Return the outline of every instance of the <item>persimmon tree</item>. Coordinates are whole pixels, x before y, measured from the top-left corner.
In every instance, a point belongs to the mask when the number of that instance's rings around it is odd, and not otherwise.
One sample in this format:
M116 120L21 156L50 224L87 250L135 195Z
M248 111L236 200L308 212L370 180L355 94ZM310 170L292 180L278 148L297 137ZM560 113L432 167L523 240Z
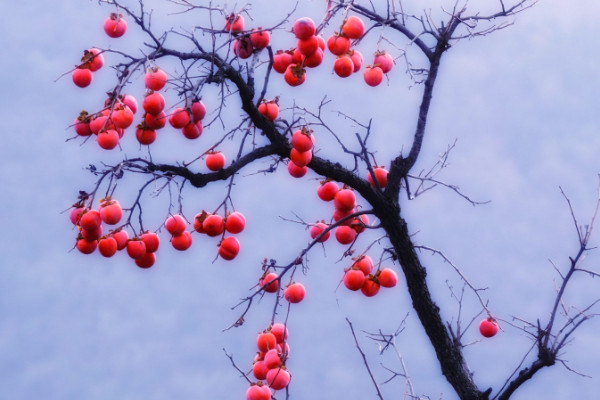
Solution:
M485 294L442 251L416 243L406 222L402 200L411 201L433 188L445 188L474 205L479 203L436 175L447 166L453 144L431 169L415 172L415 166L426 146L427 124L440 68L447 54L463 39L479 39L511 26L514 16L534 5L534 0L490 1L480 10L465 1L454 1L419 14L417 2L326 1L319 5L318 20L299 14L293 1L277 23L267 27L261 21L261 11L249 4L239 7L212 2L170 1L178 11L170 17L195 16L196 25L161 30L154 27L152 17L162 9L151 10L143 0L134 3L117 0L100 0L108 16L103 26L111 45L87 49L72 74L74 84L94 90L93 73L108 64L114 69L115 81L104 102L93 111L82 111L74 123L76 141L96 141L105 152L139 155L88 168L97 182L81 192L69 215L79 231L76 246L83 254L98 252L107 258L124 249L140 268L150 268L167 240L175 250L186 251L195 241L214 240L219 249L207 259L217 257L234 262L244 246L235 236L246 228L243 211L235 207L237 197L253 195L237 192L235 182L252 173L269 174L286 167L291 179L304 179L308 171L322 180L311 202L332 202L332 214L307 223L300 214L293 222L305 225L310 234L309 243L290 260L278 261L268 257L258 262L256 288L237 305L241 313L228 329L242 326L255 300L273 301L273 313L265 318L265 331L257 336L257 357L242 364L227 353L234 367L250 382L246 399L293 398L293 371L286 368L288 349L286 322L294 304L302 301L310 284L309 253L336 240L343 246L341 258L348 268L342 274L340 285L369 297L389 288L399 290L398 279L403 279L417 317L437 357L442 374L461 399L507 399L540 370L556 364L575 331L593 315L594 298L583 309L571 310L562 302L575 274L599 275L580 263L588 250L594 219L582 229L576 219L579 246L566 269L557 267L559 279L554 303L536 322L505 318L490 306ZM390 136L387 150L394 154L390 159L376 159L378 151L369 140L382 134L379 121L394 115L374 115L364 122L337 108L333 123L325 113L344 93L326 94L315 108L296 102L296 87L324 77L312 71L328 69L331 79L342 79L358 74L362 78L351 82L366 93L384 86L407 89L386 74L401 67L420 96L412 121L401 121L415 127L410 141L404 143ZM524 349L522 363L496 387L480 387L466 364L464 330L478 328L484 338L496 335L500 324L506 329L520 329L532 339L532 349ZM460 314L452 324L444 320L429 285L421 254L434 253L451 266L481 311L462 324ZM216 182L225 182L222 199L214 210L187 212L186 192L201 191ZM153 149L176 131L189 141L194 157L181 160L176 149L169 149L167 162L157 161ZM163 225L148 226L143 211L150 195L169 197ZM133 30L144 38L137 52L119 49ZM395 335L381 333L369 335L383 349L396 348ZM136 188L121 183L129 174L148 178ZM119 144L123 135L135 135L139 146L133 150ZM141 80L146 89L144 98L134 99L129 90ZM120 192L136 192L131 204L119 205ZM356 340L379 399L384 397ZM277 49L271 44L275 36L289 44ZM355 132L341 132L339 126L349 122ZM273 87L285 82L286 89L273 96ZM376 232L375 240L364 242L365 232ZM418 398L411 386L405 396ZM454 297L462 306L464 292ZM407 377L405 369L394 375ZM211 91L210 101L202 96Z

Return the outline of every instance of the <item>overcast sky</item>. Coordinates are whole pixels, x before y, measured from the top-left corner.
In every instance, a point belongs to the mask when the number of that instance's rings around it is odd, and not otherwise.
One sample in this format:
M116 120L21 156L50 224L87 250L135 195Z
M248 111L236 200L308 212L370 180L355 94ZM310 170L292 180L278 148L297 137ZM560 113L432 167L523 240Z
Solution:
M309 239L303 226L281 220L296 215L310 222L331 216L331 207L316 198L317 177L314 173L294 181L283 168L272 175L252 174L268 165L262 162L243 171L232 193L236 208L246 214L248 227L239 237L243 248L235 262L213 261L217 242L195 235L191 250L181 254L172 249L164 232L156 266L149 270L138 269L124 253L108 260L71 251L76 234L63 211L75 201L79 190L92 190L94 179L83 167L139 154L131 131L124 140L124 151L102 152L93 141L64 141L73 135L69 126L82 108L96 109L115 78L106 65L86 90L74 87L69 76L53 82L77 63L84 49L94 46L138 52L143 34L132 25L120 42L104 36L101 23L112 10L93 1L61 0L51 2L3 2L0 6L5 21L0 25L3 140L0 149L1 215L5 227L0 234L0 399L168 399L243 398L247 385L222 352L225 347L242 369L250 369L256 334L267 326L272 308L271 297L253 306L242 327L222 333L242 312L232 308L257 282L263 257L274 258L281 264L291 262ZM461 41L445 55L436 88L422 156L414 172L434 165L439 154L457 139L448 167L439 177L475 199L492 203L474 207L452 192L439 187L410 202L402 198L402 208L417 243L443 250L478 287L488 287L484 294L494 315L503 319L547 320L557 277L550 260L563 270L577 250L575 229L559 185L569 197L581 224L587 224L596 202L600 168L599 55L596 43L600 5L592 1L543 1L514 19L515 25L487 37ZM443 377L413 312L403 282L371 299L336 288L349 261L338 262L345 248L332 242L311 252L308 274L295 276L308 287L306 300L292 307L289 321L291 354L292 398L374 398L374 388L368 379L344 318L349 316L358 330L393 332L407 314L406 329L397 340L416 392L433 398L455 399ZM267 97L280 96L282 107L314 107L325 95L334 101L325 111L326 118L352 142L356 128L336 118L339 109L363 122L373 117L372 149L377 149L377 161L385 166L400 149L410 144L421 87L412 86L400 58L385 84L371 91L358 75L342 80L330 74L333 59L329 54L320 70L308 75L306 84L291 90L275 75ZM559 365L544 371L515 394L514 398L596 398L600 375L599 320L583 324L563 356L570 367L593 378L580 377ZM531 342L518 330L505 325L497 337L470 345L465 352L480 387L498 387L517 366ZM461 284L453 270L436 257L423 255L434 297L447 320L455 320L457 309L446 282L459 291ZM191 144L167 129L156 143L156 157L185 159L213 144L223 130L216 125ZM186 217L218 206L227 188L216 183L203 192L188 189L184 193ZM581 276L568 290L565 304L582 308L598 297L598 281ZM259 1L253 6L251 26L271 26L285 17L286 2ZM359 332L359 338L380 383L391 376L379 364L397 370L401 367L396 356L377 357L377 348ZM198 20L192 14L166 16L165 3L154 11L154 27L185 29ZM149 228L157 229L167 213L168 198L144 198ZM302 1L294 17L307 15L319 21L325 8L323 0ZM135 197L140 181L127 178L115 193L125 205ZM321 156L340 156L325 132L315 132ZM387 399L401 398L405 383L398 379L382 387ZM280 29L274 36L275 49L293 46L292 34ZM479 311L477 301L469 294L463 309L465 324ZM585 266L600 271L598 254L591 252ZM215 92L207 90L205 99L209 113L215 110ZM363 54L371 54L376 37L360 43ZM465 336L465 343L480 340L474 325ZM139 79L129 89L140 97L143 85ZM357 246L367 246L379 233L371 232ZM239 111L233 106L228 111L234 120ZM473 10L485 3L472 0Z

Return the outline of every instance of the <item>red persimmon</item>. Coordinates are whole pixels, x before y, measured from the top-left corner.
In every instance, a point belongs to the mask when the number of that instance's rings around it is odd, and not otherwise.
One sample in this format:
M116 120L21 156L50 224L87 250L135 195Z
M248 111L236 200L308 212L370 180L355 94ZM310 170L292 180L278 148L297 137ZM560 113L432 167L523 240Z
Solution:
M185 108L177 107L171 113L168 119L169 122L172 127L177 129L181 129L190 123L190 117L188 112Z
M124 249L127 245L129 238L128 234L126 231L122 230L118 230L118 231L112 233L111 235L117 242L117 249L120 250Z
M110 199L101 202L99 208L99 213L103 222L109 225L115 225L121 220L122 216L122 209L118 201Z
M254 384L247 389L246 394L246 400L271 400L271 392L268 386L261 385L259 381L259 384L255 385ZM266 372L265 377L261 379L266 379Z
M382 70L379 66L374 66L372 67L366 67L363 73L364 81L370 86L374 87L379 85L383 80L384 74Z
M484 337L488 338L492 337L496 335L499 329L499 327L495 319L491 317L490 317L486 319L485 319L480 322L479 328L480 332Z
M300 152L306 152L312 149L314 145L315 139L312 134L312 130L308 129L307 127L303 127L303 128L294 132L291 139L291 143L293 148Z
M292 58L293 52L287 51L278 50L273 57L273 68L276 72L281 73L285 73L288 66L292 63Z
M156 139L157 135L156 130L145 127L142 126L144 125L139 125L137 129L136 130L136 138L140 144L144 145L148 145L153 143Z
M299 178L303 177L308 171L308 167L305 166L301 167L297 165L293 162L289 162L287 167L289 173L292 177Z
M277 291L279 287L279 282L277 279L277 274L271 272L263 276L259 281L259 285L265 292L272 293L277 292Z
M291 378L289 372L281 367L277 369L271 369L268 371L266 380L268 384L272 389L276 390L280 390L286 387L289 383Z
M255 49L260 50L268 46L270 39L270 34L267 30L262 30L262 27L257 29L253 29L251 35L250 33L250 38L252 45Z
M74 128L76 132L79 136L90 136L92 133L89 123L91 119L85 111L82 111L80 115L75 119L74 124Z
M119 133L113 129L109 129L104 131L99 132L97 136L97 141L100 147L104 149L109 150L114 149L118 145L119 141Z
M349 227L350 226L343 225L342 226L338 226L335 230L335 234L337 241L341 244L346 245L352 243L355 239L357 235L356 231Z
M157 67L153 67L148 69L144 77L144 81L146 88L147 88L153 91L158 91L162 89L166 85L167 81L167 75L164 71Z
M165 105L165 99L161 94L156 92L152 92L145 97L142 104L143 109L148 113L153 114L159 114L164 109Z
M334 200L335 196L340 189L337 183L333 181L326 181L321 183L321 184L317 190L317 194L320 199L324 201L330 201Z
M87 210L83 207L74 207L70 212L69 216L70 220L73 224L73 225L77 225L78 224L81 217Z
M199 233L205 233L205 232L202 225L204 220L208 215L204 210L203 212L196 214L194 218L193 225L195 231Z
M225 163L225 157L223 153L218 151L216 152L209 152L207 155L205 160L207 168L212 171L218 171L224 167Z
M303 300L305 296L305 290L304 286L300 283L293 283L287 287L284 292L284 298L291 303L297 303Z
M353 219L350 224L351 227L358 233L362 233L366 228L369 224L369 219L367 215L366 214L362 214L357 218Z
M280 354L284 355L286 357L288 356L290 352L290 348L288 343L280 343L278 342L277 348Z
M203 102L199 100L198 101L194 101L191 106L192 120L191 122L195 123L199 123L205 117L206 113L206 108Z
M134 114L137 112L138 106L137 100L131 95L127 94L123 96L122 97L122 102L129 107Z
M72 79L75 84L79 87L83 88L88 86L91 82L93 78L93 74L91 70L87 68L75 68L72 73Z
M309 38L315 34L316 28L314 21L308 17L303 17L296 20L293 25L293 32L297 39L305 40Z
M342 32L345 36L351 39L358 39L364 34L365 28L364 21L363 23L362 19L356 16L351 16L343 23Z
M278 368L282 366L282 358L276 348L275 348L266 352L264 359L265 366L269 369Z
M229 32L234 33L238 33L244 30L244 19L242 15L240 14L236 14L232 13L226 17L225 25L224 29Z
M98 249L101 255L105 257L112 257L117 251L117 242L115 238L110 236L102 239L98 241Z
M388 172L385 168L381 167L376 167L372 169L375 175L375 176L380 188L384 189L387 183L387 178ZM375 187L375 185L372 174L368 171L367 174L367 180L371 185L371 186Z
M80 233L83 238L84 239L88 241L99 240L101 236L102 237L103 230L102 226L99 226L98 228L94 230L90 230L80 229Z
M341 211L337 209L334 210L333 214L333 218L335 222L339 222L342 219L354 213L356 208L352 208L352 209L345 211ZM346 219L345 221L340 224L345 225L351 226L350 225L352 224L352 220L350 219Z
M226 260L231 260L235 258L239 252L240 248L239 241L234 237L227 237L222 240L219 246L218 252L221 257Z
M376 281L372 279L368 278L366 278L364 283L361 289L361 291L365 296L370 297L375 296L378 292L380 288L380 284Z
M322 63L324 56L323 50L319 48L315 51L315 52L305 57L304 62L304 66L310 68L314 68L318 66Z
M319 44L319 48L323 51L325 51L326 45L326 43L324 39L321 35L317 35L317 39Z
M161 111L156 114L146 113L144 116L144 122L147 127L151 129L161 129L165 127L167 121L167 117L165 111Z
M242 232L245 227L246 221L245 217L242 213L238 212L233 212L226 217L225 224L225 228L229 233L236 234Z
M316 36L311 36L306 39L298 39L297 44L297 48L300 53L305 56L309 56L316 52L319 47L319 42Z
M355 207L355 202L356 198L354 192L349 189L343 189L338 191L335 195L334 200L334 206L336 210L343 211L349 211Z
M102 226L99 226L97 229L93 230L89 230L81 229L80 231L81 235L85 240L90 241L97 240L102 236L102 232L103 232Z
M353 263L352 268L357 268L361 270L365 276L367 276L372 273L373 267L373 262L370 256L366 255L362 255L364 256L361 256Z
M336 59L334 63L334 72L339 76L343 78L350 76L354 71L354 65L352 59L348 56L344 55Z
M349 290L356 291L360 290L363 286L365 280L365 276L361 270L352 268L354 269L347 270L343 278L343 283Z
M219 235L223 233L225 228L225 224L221 216L215 214L207 215L202 224L203 230L208 236L214 237Z
M114 125L107 115L97 114L90 119L89 127L92 132L97 134L104 129L110 129L114 128ZM105 111L108 113L108 110Z
M312 239L314 239L317 237L328 228L328 225L322 222L318 222L316 223L310 227L310 234ZM330 236L330 231L328 231L317 241L321 242L325 242Z
M82 64L86 66L90 71L94 72L98 70L102 67L104 63L104 59L102 54L100 50L96 48L91 48L85 51L84 49L84 54L81 60Z
M252 54L254 49L249 35L244 35L236 39L233 43L233 51L239 58L244 59L249 58Z
M398 279L397 274L392 269L388 268L385 268L379 272L377 277L379 282L382 287L390 288L396 286Z
M176 250L183 251L187 250L191 245L192 243L192 237L190 233L191 232L185 231L184 232L178 235L173 235L171 239L171 244Z
M154 232L144 232L140 237L145 244L146 246L146 251L147 253L151 253L156 252L159 246L160 240L158 235Z
M355 73L359 71L363 63L363 57L361 53L357 50L350 50L349 55L352 61L354 66L354 70L353 72Z
M265 366L264 360L258 360L253 363L252 371L253 369L253 374L257 380L265 380L266 378L267 373L269 369ZM269 392L269 397L266 398L267 400L270 399L270 390Z
M374 58L373 65L379 66L384 74L390 72L394 64L394 60L392 56L384 50L376 52Z
M127 106L119 103L111 113L111 119L115 126L119 128L125 129L129 127L133 122L134 118L134 114L131 109Z
M305 69L299 64L291 64L287 66L284 74L284 78L287 83L291 86L295 87L300 85L304 82L306 77L305 74Z
M279 112L279 108L276 100L263 100L258 107L258 111L270 121L274 121L277 117Z
M288 331L285 325L281 323L274 323L271 328L270 331L276 337L278 345L279 344L280 344L287 340L288 336Z
M178 235L182 234L185 230L187 225L185 219L181 215L175 214L167 218L164 225L167 231L172 235Z
M303 167L309 164L312 158L312 151L307 151L301 152L294 148L292 148L290 152L290 160L295 164L300 167Z
M138 238L135 238L128 241L126 249L128 254L131 258L136 259L141 258L146 252L146 246L144 242Z
M183 129L182 127L182 132L185 137L189 139L195 139L202 135L203 130L203 126L201 121L200 121L196 123L191 123L187 124Z
M134 260L136 265L141 268L146 269L151 267L155 264L156 257L155 253L148 253L143 254L141 257Z
M332 54L340 56L346 53L350 48L350 42L348 38L344 36L336 35L331 35L327 41L327 47Z
M275 349L277 345L277 340L274 334L270 332L261 332L257 337L257 346L258 350L264 353L272 349Z
M79 220L79 224L81 228L89 231L93 231L100 227L102 220L99 211L95 210L89 210L81 215Z
M109 17L105 20L104 25L104 30L107 35L112 38L116 38L120 37L125 33L127 28L127 24L122 15L115 13L111 13Z
M89 241L84 240L86 239L81 239L77 240L76 246L79 251L84 254L90 254L94 252L97 247L97 240Z
M297 48L295 49L294 49L292 57L292 64L296 64L298 65L302 64L305 59L305 57Z

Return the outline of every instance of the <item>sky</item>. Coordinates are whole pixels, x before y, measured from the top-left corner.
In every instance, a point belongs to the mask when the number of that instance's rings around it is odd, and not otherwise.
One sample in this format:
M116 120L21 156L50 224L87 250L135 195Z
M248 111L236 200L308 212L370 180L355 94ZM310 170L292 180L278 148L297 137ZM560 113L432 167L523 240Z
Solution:
M97 108L114 80L110 56L88 89L75 88L68 75L56 80L75 65L84 49L94 46L138 53L143 36L132 24L122 40L106 38L101 23L113 9L91 1L60 0L50 3L3 2L0 9L6 20L0 26L0 40L6 56L1 59L3 142L0 148L1 216L6 228L0 234L0 247L4 256L0 266L0 399L140 399L243 398L247 383L232 366L223 349L246 371L254 358L256 334L267 327L274 301L268 297L253 305L242 327L222 332L240 316L239 300L253 291L265 256L284 264L292 261L309 240L305 227L289 221L298 217L311 222L331 216L332 207L316 198L319 177L313 173L294 181L282 167L274 174L255 173L269 166L266 161L243 170L232 192L235 208L247 215L247 229L239 235L243 250L233 263L215 259L217 241L195 235L191 250L181 253L171 249L164 231L155 267L142 271L123 253L109 259L72 251L76 234L65 212L75 201L79 190L92 190L95 180L84 167L117 162L125 156L142 156L131 133L124 138L122 151L103 152L93 141L72 140L71 122L80 110ZM575 228L561 188L569 198L580 225L588 224L597 200L600 145L598 104L600 56L593 46L600 29L594 18L600 11L595 1L544 1L513 19L514 25L486 37L462 40L445 55L435 91L423 152L414 172L429 169L455 140L449 164L438 176L475 200L491 203L474 207L450 190L436 187L413 200L401 199L402 210L417 244L442 250L482 292L497 319L547 320L558 277L551 263L563 271L578 250ZM377 348L362 332L392 332L403 325L397 344L417 395L453 400L452 389L445 383L413 311L401 276L399 285L370 299L337 287L348 264L343 246L331 241L309 253L308 273L294 276L307 287L307 299L291 307L289 321L291 356L288 366L292 374L291 399L376 397L344 318L350 318L379 383L391 377L382 365L397 371L401 366L396 354L377 355ZM370 90L358 75L342 80L331 74L331 57L298 88L291 89L275 75L267 95L280 97L283 118L292 118L291 105L314 109L325 96L333 101L323 110L326 119L351 147L359 127L336 114L339 110L363 123L373 118L371 145L380 164L386 165L397 152L410 145L421 87L411 82L400 57L383 86ZM522 387L512 398L595 398L600 377L599 319L584 323L562 357L585 378L556 365ZM465 355L480 387L499 387L532 343L519 330L501 322L502 331L491 340L481 340L474 325L467 328ZM214 143L240 116L234 97L226 111L226 127L214 124L193 144L169 130L159 137L152 156L161 161L188 160ZM433 295L447 321L456 321L458 306L448 288L460 293L461 283L453 269L438 257L422 253ZM225 197L226 185L216 183L202 190L184 190L184 213L189 219L202 209L213 210ZM598 280L579 275L566 294L565 305L582 308L598 298ZM272 26L285 17L289 2L256 1L251 11L253 26ZM153 27L184 29L199 22L195 14L171 15L165 2L153 2ZM145 225L157 230L168 213L169 196L149 197L143 197ZM315 132L319 154L351 165L326 131ZM131 203L142 180L127 176L115 192L122 204ZM293 18L307 15L319 21L325 8L322 1L301 1ZM476 298L467 291L462 312L464 326L481 311ZM399 398L406 382L397 379L381 387L386 398ZM284 29L273 35L274 49L292 47L294 37ZM210 115L216 108L217 92L209 87L203 95ZM600 271L598 254L590 252L583 265ZM358 47L365 54L372 52L378 37L367 38ZM356 244L362 249L382 234L374 230ZM131 92L140 97L144 86L140 78L131 83ZM435 2L427 2L435 16L443 13ZM223 151L233 156L234 143L223 143ZM180 66L165 61L164 68L174 71ZM421 7L405 1L415 14ZM470 1L473 11L485 3ZM600 243L597 229L591 245Z

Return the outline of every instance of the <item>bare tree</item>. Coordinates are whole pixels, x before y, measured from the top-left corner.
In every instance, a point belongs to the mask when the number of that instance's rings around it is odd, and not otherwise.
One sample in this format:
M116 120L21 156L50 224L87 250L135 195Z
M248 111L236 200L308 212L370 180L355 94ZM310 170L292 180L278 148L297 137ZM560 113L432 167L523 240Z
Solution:
M258 32L275 33L289 29L298 16L293 2L277 24L255 30L233 27L237 19L254 16L251 4L230 9L215 2L170 1L184 15L202 15L199 25L160 32L152 27L152 12L146 8L143 0L132 6L118 0L101 0L102 5L112 6L145 35L144 47L138 55L110 48L100 50L103 55L119 57L114 67L117 83L109 92L105 106L93 113L82 114L81 121L97 118L104 111L107 118L99 130L105 132L122 106L124 96L131 81L156 65L170 63L168 85L176 92L185 114L194 116L191 107L209 87L216 88L218 102L209 106L213 110L198 129L214 127L226 131L217 141L204 147L192 161L155 162L152 155L124 159L115 164L89 168L98 180L90 192L81 192L76 206L90 208L97 197L110 198L118 190L132 190L120 185L121 179L128 174L147 176L119 229L126 229L138 236L145 232L142 197L153 187L156 193L168 192L172 199L168 214L182 213L186 184L201 190L212 182L228 181L227 190L223 200L216 210L198 215L196 223L201 223L211 214L230 215L233 205L235 179L243 179L242 172L259 160L269 160L270 166L259 173L271 173L285 165L303 167L290 159L294 150L289 138L294 131L306 126L303 134L309 138L311 129L323 129L340 148L339 159L311 153L305 167L328 180L342 184L360 196L363 208L350 207L339 218L324 224L307 247L298 251L297 257L283 263L265 259L262 265L265 278L270 271L276 275L269 282L277 283L271 325L276 323L277 310L282 306L284 280L291 282L297 270L307 268L306 255L330 234L349 224L353 233L344 256L379 253L379 260L394 260L404 275L414 310L436 354L441 371L460 399L508 399L524 383L542 369L563 361L560 355L576 330L593 315L597 299L592 299L585 309L573 309L563 302L575 274L598 276L599 272L583 267L581 261L590 247L590 238L598 207L589 223L581 228L572 210L579 246L566 270L555 266L560 278L555 299L547 316L532 322L517 319L502 322L524 331L532 340L532 346L506 381L494 388L482 388L475 381L465 359L460 310L467 290L481 306L481 314L492 321L499 318L491 312L481 290L442 251L414 242L400 205L401 196L411 200L436 187L446 187L473 205L479 204L455 186L441 181L436 175L445 168L454 144L450 145L437 163L428 170L415 172L414 167L421 154L439 69L445 54L462 40L487 36L510 26L515 16L533 6L534 0L494 1L486 4L487 10L475 10L467 0L414 13L415 2L389 1L329 0L322 20L317 22L315 34L342 30L349 16L358 16L367 22L365 32L350 42L356 47L367 37L376 37L378 45L397 51L396 64L404 67L413 84L421 91L421 100L414 117L414 133L409 143L390 143L397 154L385 168L378 166L369 139L378 134L371 121L359 121L339 111L338 118L352 121L358 131L351 140L340 133L322 112L331 100L325 97L315 110L292 103L284 118L271 118L262 110L272 82L279 78L272 68L278 56L269 45L264 49L254 49L249 34ZM452 267L464 285L461 293L451 290L459 306L459 314L453 324L444 321L427 282L427 270L420 257L420 253L432 253L439 256ZM237 144L237 154L228 165L208 173L198 172L198 161L213 153L225 140ZM417 399L395 339L401 330L392 334L370 333L369 337L379 343L381 351L394 349L402 368L389 379L399 376L407 380L406 396ZM241 326L255 299L265 296L269 285L265 284L240 302L241 316L231 327ZM356 248L356 234L366 229L376 230L381 236L363 250ZM297 69L290 73L295 80L310 79L306 56L299 58ZM228 104L238 105L243 114L239 121L231 122L226 112ZM380 269L366 278L379 289ZM78 69L87 69L92 56L87 53ZM348 322L359 350L364 356L352 324ZM235 366L249 381L248 375L227 355ZM296 222L315 227L298 216ZM379 398L384 397L373 379ZM217 233L224 242L226 233L221 231ZM472 325L478 315L474 315L466 327ZM365 357L367 371L373 377ZM383 170L387 179L378 174Z

